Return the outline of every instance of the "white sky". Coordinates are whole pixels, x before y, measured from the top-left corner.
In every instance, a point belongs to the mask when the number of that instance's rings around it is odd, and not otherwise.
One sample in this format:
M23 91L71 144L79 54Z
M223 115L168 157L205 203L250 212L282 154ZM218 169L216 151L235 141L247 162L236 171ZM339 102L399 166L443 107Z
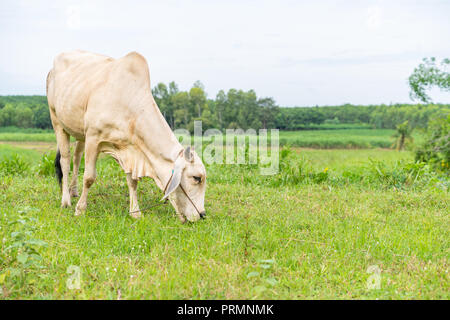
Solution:
M188 90L197 79L202 81L210 98L215 96L218 90L233 88L256 91L259 96L272 96L281 106L333 105L345 103L368 104L410 102L407 78L423 57L434 56L439 59L450 56L450 0L370 1L254 1L250 0L206 1L110 1L42 1L22 0L16 1L0 0L0 94L45 94L45 79L55 55L64 50L81 49L119 57L131 51L138 51L146 57L149 63L152 83L176 81L182 90ZM435 102L450 103L450 94L434 90L431 95Z

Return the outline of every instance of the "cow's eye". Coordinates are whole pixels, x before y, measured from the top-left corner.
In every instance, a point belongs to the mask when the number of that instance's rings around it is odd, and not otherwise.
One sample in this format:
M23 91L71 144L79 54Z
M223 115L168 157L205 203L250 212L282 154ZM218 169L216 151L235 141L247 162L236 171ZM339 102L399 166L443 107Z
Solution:
M197 176L193 176L193 178L197 183L201 183L202 179L202 178Z

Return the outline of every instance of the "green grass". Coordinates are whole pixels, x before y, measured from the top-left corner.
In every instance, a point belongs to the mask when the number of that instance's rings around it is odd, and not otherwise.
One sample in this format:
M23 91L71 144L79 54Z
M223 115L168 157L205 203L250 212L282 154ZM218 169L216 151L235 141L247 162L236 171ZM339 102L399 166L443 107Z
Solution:
M43 133L33 133L13 132L0 132L0 141L23 142L27 142L31 141L36 142L36 141L49 142L56 142L56 140L55 136L53 132Z
M161 206L145 212L144 219L134 220L128 216L128 192L124 174L110 158L99 159L97 180L90 191L87 215L74 217L74 208L60 209L60 190L53 176L38 175L36 169L41 160L41 152L0 145L0 158L20 154L30 167L27 172L15 176L0 170L0 287L0 299L118 299L169 299L376 299L449 299L449 206L448 187L441 187L432 173L423 174L414 183L407 179L393 184L375 169L384 164L391 175L400 175L406 170L404 164L412 161L412 153L387 150L297 150L282 157L283 168L290 168L288 164L309 163L303 167L310 175L328 169L326 178L320 182L306 179L299 183L276 184L277 177L259 177L257 168L250 166L212 165L208 167L208 186L206 198L207 219L193 224L180 224L171 206ZM139 184L139 199L142 209L160 200L161 193L148 178ZM66 282L72 277L68 269L72 265L81 269L81 289L69 289ZM368 289L367 284L371 265L381 269L380 289ZM347 179L346 172L361 175L362 179ZM7 249L16 242L18 249Z
M408 151L404 151L396 152L392 150L384 149L353 149L347 150L325 149L294 149L299 156L306 158L314 168L321 169L328 167L333 168L333 171L341 172L348 169L358 167L365 166L368 159L380 160L391 164L399 160L412 160L412 154Z
M384 129L350 129L327 129L313 130L291 131L280 131L279 141L281 146L288 145L296 147L331 149L356 148L390 148L394 141L393 135L396 130ZM17 131L12 132L0 130L0 141L23 142L30 141L35 142L39 141L48 142L56 142L55 136L52 131L33 132L21 131ZM416 142L421 140L421 134L418 132L413 135Z
M390 148L394 141L392 137L396 130L386 129L337 129L335 130L316 130L294 131L284 131L280 132L280 145L289 145L298 147L317 148L327 149L332 148ZM414 140L420 140L421 136L418 132L414 136Z
M8 159L16 155L21 155L19 156L28 163L31 164L37 160L40 154L37 152L33 150L28 150L20 148L19 147L7 144L1 144L0 147L0 161L5 160L3 159Z
M53 130L51 129L30 128L21 128L13 126L8 126L4 127L0 127L0 133L25 133L29 134L34 133L53 133Z
M303 128L298 128L298 130L327 130L346 129L373 129L373 125L366 123L341 123L337 124L329 123L324 123L320 124L306 124L301 127Z

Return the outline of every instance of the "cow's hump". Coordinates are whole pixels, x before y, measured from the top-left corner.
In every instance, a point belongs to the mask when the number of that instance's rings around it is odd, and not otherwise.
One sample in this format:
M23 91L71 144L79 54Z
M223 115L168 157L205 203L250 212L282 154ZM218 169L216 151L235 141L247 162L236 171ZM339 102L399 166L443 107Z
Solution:
M131 52L117 61L119 62L124 69L135 77L135 78L145 82L149 82L149 70L147 62L145 58L140 54L136 52Z
M61 71L66 70L71 67L78 65L95 64L99 64L103 62L110 62L115 60L110 57L103 55L89 52L80 50L75 50L73 51L69 51L61 53L57 55L54 61L54 69L58 71L61 70Z

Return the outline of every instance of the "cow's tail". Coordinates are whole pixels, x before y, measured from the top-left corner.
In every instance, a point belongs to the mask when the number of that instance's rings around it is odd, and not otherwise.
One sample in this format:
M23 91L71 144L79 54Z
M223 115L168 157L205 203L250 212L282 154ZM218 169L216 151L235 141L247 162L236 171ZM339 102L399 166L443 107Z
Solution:
M57 179L60 186L61 188L62 183L63 173L61 167L60 158L61 160L61 155L59 150L58 148L57 153L55 159L55 164L54 162L55 167L55 170Z

